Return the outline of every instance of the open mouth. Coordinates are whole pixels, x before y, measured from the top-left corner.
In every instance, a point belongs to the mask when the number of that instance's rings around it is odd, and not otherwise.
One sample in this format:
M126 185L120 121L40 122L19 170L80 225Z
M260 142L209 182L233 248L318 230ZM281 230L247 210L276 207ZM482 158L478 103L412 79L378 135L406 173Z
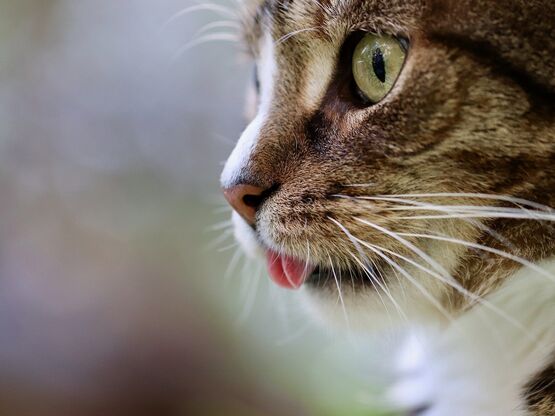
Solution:
M348 285L354 288L365 287L369 287L375 289L380 286L383 279L375 267L371 266L365 266L365 269L358 266L347 269L334 269L324 266L317 266L304 283L314 287L323 288L331 285L333 288Z
M374 267L358 267L347 270L340 270L325 266L313 264L285 255L277 253L271 250L267 250L266 253L267 266L269 274L273 281L281 287L294 290L301 288L304 284L308 284L316 286L323 286L330 283L337 285L344 281L353 284L361 285L371 284L377 279L379 275Z

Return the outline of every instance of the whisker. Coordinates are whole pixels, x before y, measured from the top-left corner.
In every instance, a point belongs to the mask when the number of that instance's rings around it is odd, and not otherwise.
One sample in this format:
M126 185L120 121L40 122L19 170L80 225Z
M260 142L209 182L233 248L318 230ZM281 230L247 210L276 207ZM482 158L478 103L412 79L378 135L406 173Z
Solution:
M542 212L532 211L522 207L518 208L477 205L439 205L420 202L393 196L352 196L339 194L335 194L334 197L349 199L376 201L393 202L406 204L411 206L398 206L387 208L380 208L380 210L391 211L413 211L424 210L462 213L464 214L473 213L477 211L479 216L484 211L487 215L506 214L522 215L526 218L531 219L543 219L555 221L555 211L546 206L542 209L538 208ZM412 218L418 218L413 216Z
M297 30L290 32L283 36L278 39L274 44L278 45L283 43L292 37L296 35L301 33L318 31L319 29L316 27L309 27L311 28L306 28Z
M353 291L355 291L355 282L353 272L349 267L349 272L351 280L351 286Z
M206 43L219 41L235 43L238 43L240 39L239 39L238 35L226 33L211 33L192 40L184 46L179 49L175 53L172 57L172 61L178 60L184 53L193 48L201 45Z
M364 188L365 187L375 186L375 184L347 184L345 185L341 185L344 187Z
M339 186L346 187L353 187L351 186L358 187L375 187L376 185L376 183L361 183L357 184L342 184Z
M274 307L277 312L278 321L282 327L286 329L286 332L290 332L290 322L289 309L286 304L286 301L279 291L275 289L274 285L267 285L270 297L270 304Z
M344 316L348 328L350 328L350 324L345 304L341 289L341 286L335 271L331 257L328 252L328 257L332 271L336 284L338 292L338 297L340 301Z
M413 209L418 209L434 211L434 210L439 211L447 212L449 216L449 219L460 219L485 232L498 241L510 249L515 250L515 246L506 238L491 228L474 218L461 218L457 212L451 212L450 207L452 206L442 206L416 201L404 199L377 197L358 197L343 195L335 195L338 197L359 200L359 199L368 200L375 200L391 202L398 202L409 205L411 207L403 206L396 206L392 208L380 208L380 210L409 210L413 207L419 207Z
M447 242L461 245L479 250L485 251L506 258L531 269L547 277L555 282L555 276L554 276L546 270L523 258L503 251L480 244L449 237L438 235L411 233L399 233L399 235L409 237L429 239Z
M243 259L244 259L243 264L239 273L239 278L240 276L241 280L239 295L239 299L245 299L250 291L252 286L250 282L252 274L247 272L249 269L253 261L250 257L244 256Z
M237 22L231 21L216 21L208 23L198 30L192 37L193 39L198 37L208 32L213 29L220 28L236 29L239 30L241 26ZM238 34L239 32L235 33L229 33L232 34Z
M409 282L415 286L426 298L435 307L451 322L453 318L443 306L411 275L406 270L384 254L379 246L364 242L364 241L357 239L359 242L382 258L389 264L393 267L409 280Z
M321 4L319 0L314 0L314 4L316 4L320 9L322 11L325 13L329 12L328 11L328 9L326 9L326 7L322 4Z
M248 319L252 312L256 298L256 295L258 291L259 284L262 278L262 266L259 264L257 268L257 271L254 275L254 282L250 281L250 289L247 294L242 311L238 317L237 322L240 325L244 324Z
M524 334L531 337L526 328L512 317L506 314L482 298L463 288L449 273L444 270L437 270L444 275L441 276L426 268L422 269L433 276L440 278L443 282L456 289L462 290L464 294L469 295L472 299L497 313L520 330L522 330ZM361 219L354 218L366 224L384 232L397 240L409 248L414 252L433 266L430 261L438 266L440 265L421 250L401 237L414 237L418 238L419 234L403 233L396 233L374 224L368 222ZM419 268L421 267L418 263L398 254L394 254L414 265L414 266ZM441 265L439 269L443 269Z
M233 223L232 224L232 220L225 220L208 227L207 227L206 231L209 232L219 231L224 229L232 227Z
M486 212L482 213L461 213L456 216L448 215L428 215L406 216L395 217L400 220L419 219L439 219L462 218L487 218L491 219L494 218L517 219L541 221L546 221L551 222L555 221L555 214L544 214L536 213L532 216L524 214L518 214L499 212Z
M378 225L360 218L356 218L354 219L377 230L393 238L415 253L431 265L435 269L439 272L447 276L450 276L451 280L455 280L446 269L424 252L413 244L408 241L400 236L401 235Z
M162 25L160 30L163 31L170 25L177 20L191 13L202 11L214 12L220 15L234 18L238 17L236 13L233 9L211 3L204 3L190 6L180 11L175 14L170 18Z
M400 317L408 322L408 320L404 312L400 306L392 296L390 292L368 268L365 264L352 253L348 252L359 265L360 265L374 287L387 312L389 317L389 312L386 304L380 294L378 288L375 287L376 283L382 291L383 290L395 307ZM327 218L337 225L349 239L353 244L361 256L368 261L368 259L357 240L350 232L349 230L338 221L330 217ZM373 267L377 270L379 268Z
M389 319L391 321L390 313L386 303L380 293L381 286L378 279L376 277L361 260L357 256L350 252L349 253L354 260L363 270L365 274L368 278L385 309ZM409 321L406 316L398 304L394 301L389 292L384 292L392 301L392 303L395 307L399 316L407 322ZM376 287L377 283L380 288Z
M224 273L224 281L228 281L235 270L240 260L243 255L243 251L239 248L237 248L234 253L226 270Z
M231 249L239 246L240 245L236 242L233 243L228 245L221 248L218 248L217 251L218 253L222 253Z
M521 198L509 196L510 195L498 195L479 193L416 193L414 194L382 195L377 195L377 197L400 198L434 198L438 197L459 198L457 197L466 198L471 198L502 201L512 203L519 205L523 205L549 212L553 212L555 210L548 206L532 201Z
M306 323L306 324L300 327L295 331L288 331L288 335L277 341L276 341L275 345L280 346L284 346L290 344L299 339L308 332L308 331L311 327L311 323Z
M381 208L381 210L392 211L444 211L448 212L465 213L482 212L480 211L490 212L509 213L534 212L520 208L497 207L485 206L452 205L442 205L444 206L437 205L423 204L418 206L397 206L389 208Z
M236 139L232 139L226 136L219 134L215 133L214 136L219 142L229 146L232 147L233 147L237 144L237 140Z
M234 231L230 228L231 229L224 230L221 235L215 238L206 245L205 250L209 251L214 249L220 244L232 236L233 232Z
M388 249L370 243L364 242L364 243L380 249L389 254L399 258L404 261L421 270L458 291L466 297L490 310L525 332L526 328L519 322L499 309L482 297L466 289L456 281L452 281L444 276L441 275L411 259L405 256Z

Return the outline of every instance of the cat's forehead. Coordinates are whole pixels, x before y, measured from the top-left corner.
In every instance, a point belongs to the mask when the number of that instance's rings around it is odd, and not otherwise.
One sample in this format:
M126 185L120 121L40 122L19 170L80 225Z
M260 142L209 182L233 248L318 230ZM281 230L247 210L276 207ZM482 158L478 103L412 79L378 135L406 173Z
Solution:
M323 24L344 12L351 9L356 3L361 3L361 0L331 0L311 1L289 0L265 0L260 5L260 12L271 16L274 20L304 23L319 22Z
M247 41L253 49L258 48L256 44L263 34L271 34L276 40L301 33L305 33L310 36L331 39L339 34L358 29L380 31L400 32L415 24L422 11L422 0L389 1L379 0L250 0L244 3L244 33Z

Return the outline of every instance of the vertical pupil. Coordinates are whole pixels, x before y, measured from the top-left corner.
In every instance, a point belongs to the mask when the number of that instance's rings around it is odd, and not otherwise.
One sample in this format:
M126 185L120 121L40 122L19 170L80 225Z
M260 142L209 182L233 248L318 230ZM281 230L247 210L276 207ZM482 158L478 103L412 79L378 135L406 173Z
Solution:
M386 73L384 59L383 54L380 48L376 48L373 53L372 62L373 69L376 76L383 84L386 79Z

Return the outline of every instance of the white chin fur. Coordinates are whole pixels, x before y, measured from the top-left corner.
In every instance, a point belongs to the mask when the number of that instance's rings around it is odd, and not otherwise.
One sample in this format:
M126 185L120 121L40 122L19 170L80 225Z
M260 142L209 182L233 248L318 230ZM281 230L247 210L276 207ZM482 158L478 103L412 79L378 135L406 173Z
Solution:
M232 214L232 221L234 228L234 234L236 239L242 248L245 253L250 257L263 257L263 251L258 242L256 236L254 232L241 216L234 211Z
M388 289L390 297L371 288L362 289L358 288L354 293L348 284L344 283L342 287L343 304L336 289L324 290L317 288L310 288L305 291L305 305L310 315L323 325L329 325L340 328L347 328L355 331L370 332L403 328L414 322L424 322L435 323L438 327L445 325L445 319L431 303L422 300L422 294L413 287L402 287L396 284L389 284ZM435 296L438 296L443 287L437 286ZM429 292L433 293L434 288L430 287Z

